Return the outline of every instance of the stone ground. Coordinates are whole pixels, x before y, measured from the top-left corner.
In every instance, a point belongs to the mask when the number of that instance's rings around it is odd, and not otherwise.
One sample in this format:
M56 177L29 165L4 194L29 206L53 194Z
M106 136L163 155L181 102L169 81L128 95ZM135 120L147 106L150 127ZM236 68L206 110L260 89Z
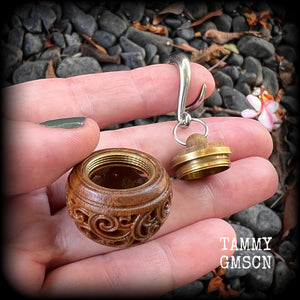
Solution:
M122 71L159 63L168 63L171 54L180 51L185 52L191 60L204 66L212 72L216 83L216 88L212 96L207 99L201 107L192 112L193 117L202 118L214 116L243 116L243 110L254 109L246 97L250 94L259 96L263 88L269 93L264 97L265 102L273 99L279 104L275 113L271 111L267 112L276 121L269 129L274 141L274 151L270 159L279 172L280 184L276 194L262 203L230 216L226 220L231 223L238 237L249 238L272 237L269 250L242 251L244 256L270 256L270 269L257 268L241 269L234 267L222 272L215 270L187 285L162 296L162 300L185 297L199 299L238 296L243 299L275 297L288 291L295 278L296 264L297 230L288 225L287 219L294 217L289 211L298 209L294 207L295 195L296 134L298 106L298 76L296 71L297 61L298 30L294 16L286 5L269 1L252 2L248 1L210 1L192 2L158 1L136 2L111 0L111 1L90 1L56 2L52 1L24 2L13 7L3 24L1 38L1 85L6 86L43 78L75 76L88 73ZM116 130L123 127L173 120L175 115L171 114L145 119L139 119L123 124L116 124L104 130ZM209 287L218 276L223 279L214 291L208 292ZM217 51L212 51L214 44L219 47ZM190 26L199 20L198 25ZM249 31L253 33L240 34ZM229 35L233 33L241 35Z

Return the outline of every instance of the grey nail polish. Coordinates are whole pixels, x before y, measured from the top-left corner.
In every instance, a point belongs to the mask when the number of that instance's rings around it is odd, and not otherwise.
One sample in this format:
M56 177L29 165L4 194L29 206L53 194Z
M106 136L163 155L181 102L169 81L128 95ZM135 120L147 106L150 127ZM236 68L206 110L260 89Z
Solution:
M83 125L86 118L84 117L73 117L69 118L65 118L50 120L41 123L39 124L48 127L57 128L70 129L77 128Z

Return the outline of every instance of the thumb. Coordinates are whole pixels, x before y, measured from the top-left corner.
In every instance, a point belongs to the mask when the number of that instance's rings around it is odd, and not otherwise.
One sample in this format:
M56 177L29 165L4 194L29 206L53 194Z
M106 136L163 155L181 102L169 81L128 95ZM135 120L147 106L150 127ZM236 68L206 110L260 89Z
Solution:
M95 148L99 139L99 128L96 122L91 119L79 118L68 118L49 121L41 124L37 124L29 122L7 121L4 125L5 130L4 157L5 155L4 170L4 190L7 195L13 195L30 192L35 189L49 185L73 166L91 153Z

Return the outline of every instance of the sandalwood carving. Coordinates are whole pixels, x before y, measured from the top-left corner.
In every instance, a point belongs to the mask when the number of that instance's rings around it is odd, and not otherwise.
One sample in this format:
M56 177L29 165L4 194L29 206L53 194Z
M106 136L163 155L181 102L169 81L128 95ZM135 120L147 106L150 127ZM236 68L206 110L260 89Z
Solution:
M168 216L170 210L172 193L169 175L156 159L145 153L134 150L116 148L103 150L96 152L75 167L69 176L66 189L68 214L73 218L78 229L88 237L96 242L109 246L120 247L127 247L139 244L147 240L157 232Z

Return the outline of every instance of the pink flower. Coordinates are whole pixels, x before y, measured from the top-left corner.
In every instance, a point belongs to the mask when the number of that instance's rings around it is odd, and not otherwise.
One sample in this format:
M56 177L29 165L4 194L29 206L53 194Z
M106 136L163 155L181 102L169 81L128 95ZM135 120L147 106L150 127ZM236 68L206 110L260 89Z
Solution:
M246 98L253 107L255 109L246 109L241 112L242 117L247 118L255 118L258 116L257 120L271 132L272 130L277 128L280 126L281 120L276 113L279 107L279 103L275 102L272 95L265 91L263 91L260 96L260 98L250 94Z

